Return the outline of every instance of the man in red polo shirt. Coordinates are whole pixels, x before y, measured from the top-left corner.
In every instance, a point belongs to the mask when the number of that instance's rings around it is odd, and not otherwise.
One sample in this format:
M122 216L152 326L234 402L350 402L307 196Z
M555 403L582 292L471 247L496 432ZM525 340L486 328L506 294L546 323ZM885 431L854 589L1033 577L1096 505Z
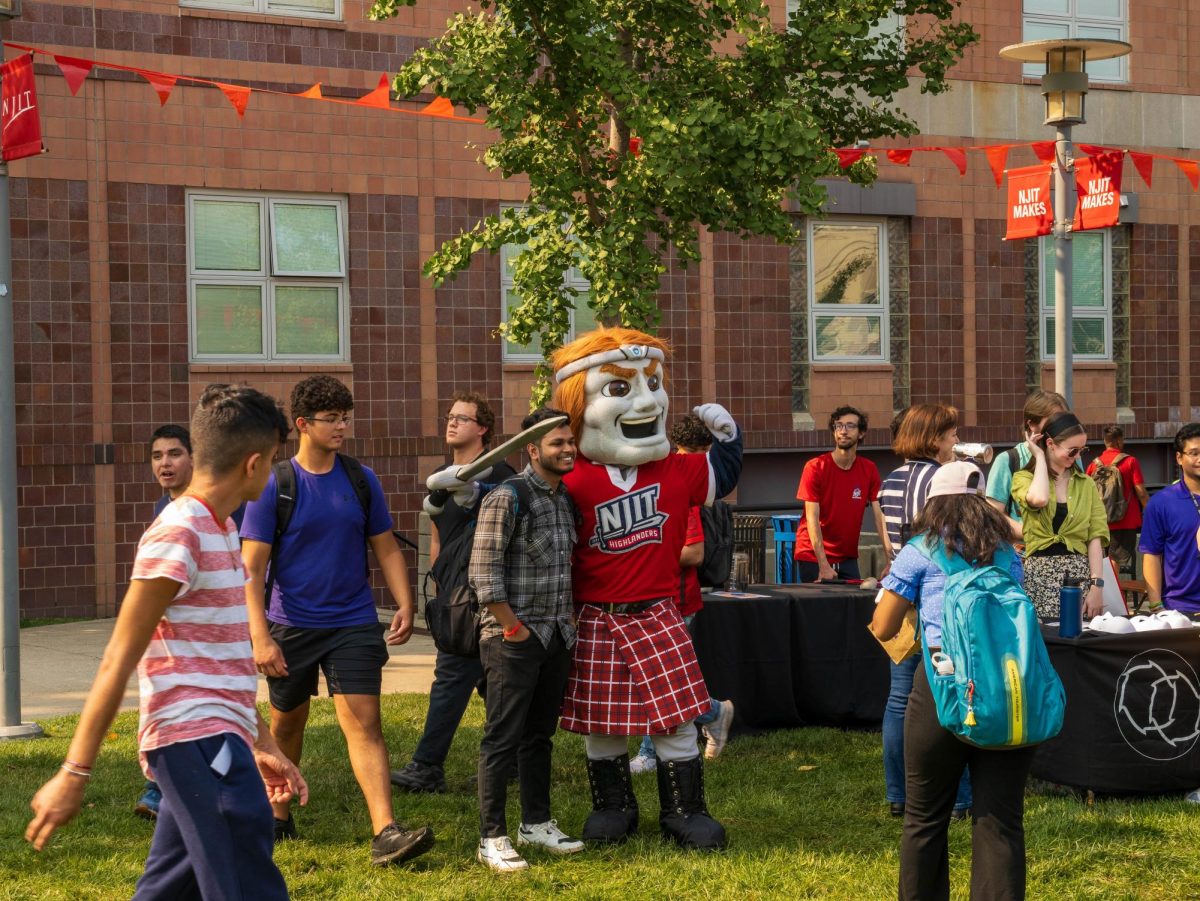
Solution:
M1132 577L1134 573L1137 542L1137 536L1142 524L1142 512L1150 497L1144 486L1144 478L1138 459L1123 453L1124 433L1120 426L1112 425L1104 430L1105 451L1088 465L1086 472L1092 477L1099 465L1115 465L1121 477L1121 489L1126 502L1126 514L1119 520L1109 523L1110 533L1109 555L1119 571Z
M857 579L861 577L857 558L860 534L866 506L870 505L888 560L892 554L878 497L881 481L875 463L857 456L857 447L865 438L867 419L865 414L851 406L841 406L830 415L829 425L835 444L834 450L808 461L804 468L797 494L798 499L805 502L805 520L797 529L794 553L801 582L815 582L838 579Z

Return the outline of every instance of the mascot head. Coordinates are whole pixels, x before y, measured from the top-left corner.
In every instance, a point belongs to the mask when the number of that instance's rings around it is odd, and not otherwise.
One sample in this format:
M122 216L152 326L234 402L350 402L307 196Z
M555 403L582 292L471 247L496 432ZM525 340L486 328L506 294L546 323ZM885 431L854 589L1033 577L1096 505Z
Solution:
M668 352L668 345L660 339L633 329L603 327L583 335L554 352L551 361L556 383L553 404L568 414L582 454L594 461L614 465L634 466L665 458L671 450L665 426L668 409L665 363Z

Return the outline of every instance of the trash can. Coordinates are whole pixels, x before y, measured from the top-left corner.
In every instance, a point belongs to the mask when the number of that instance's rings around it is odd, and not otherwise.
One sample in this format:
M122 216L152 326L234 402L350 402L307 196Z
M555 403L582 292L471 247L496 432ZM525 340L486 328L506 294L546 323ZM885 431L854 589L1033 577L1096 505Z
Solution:
M794 514L780 514L771 516L772 524L775 561L776 582L782 584L799 582L799 572L794 557L796 531L804 520L802 516Z
M733 553L743 552L747 554L749 563L748 584L759 584L764 583L766 547L764 516L735 513L733 519Z

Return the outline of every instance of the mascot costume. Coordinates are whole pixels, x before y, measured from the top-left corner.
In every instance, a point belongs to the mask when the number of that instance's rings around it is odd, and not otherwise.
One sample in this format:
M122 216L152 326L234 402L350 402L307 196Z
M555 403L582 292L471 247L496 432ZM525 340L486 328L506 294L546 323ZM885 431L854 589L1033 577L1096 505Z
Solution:
M725 829L706 810L701 756L693 720L708 709L709 697L689 635L676 604L681 575L679 562L690 507L710 503L734 489L742 466L742 439L736 423L722 406L706 403L693 411L716 438L708 454L673 454L667 436L666 343L632 328L600 328L559 349L552 357L556 386L553 405L569 414L580 452L575 468L563 478L580 516L573 562L573 587L579 634L563 706L562 728L584 735L593 806L582 833L585 841L619 843L636 831L639 813L629 771L628 736L650 735L656 747L661 830L682 847L711 850L725 847Z

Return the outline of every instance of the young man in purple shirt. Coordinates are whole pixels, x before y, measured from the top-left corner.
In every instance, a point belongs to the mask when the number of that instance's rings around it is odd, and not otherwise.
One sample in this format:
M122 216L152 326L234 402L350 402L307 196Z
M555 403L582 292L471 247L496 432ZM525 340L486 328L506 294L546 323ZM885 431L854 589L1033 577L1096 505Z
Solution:
M1148 587L1148 598L1152 607L1160 604L1189 614L1200 612L1200 424L1191 423L1180 429L1174 440L1176 461L1181 470L1181 480L1152 495L1144 511L1139 549L1143 555L1143 574Z

